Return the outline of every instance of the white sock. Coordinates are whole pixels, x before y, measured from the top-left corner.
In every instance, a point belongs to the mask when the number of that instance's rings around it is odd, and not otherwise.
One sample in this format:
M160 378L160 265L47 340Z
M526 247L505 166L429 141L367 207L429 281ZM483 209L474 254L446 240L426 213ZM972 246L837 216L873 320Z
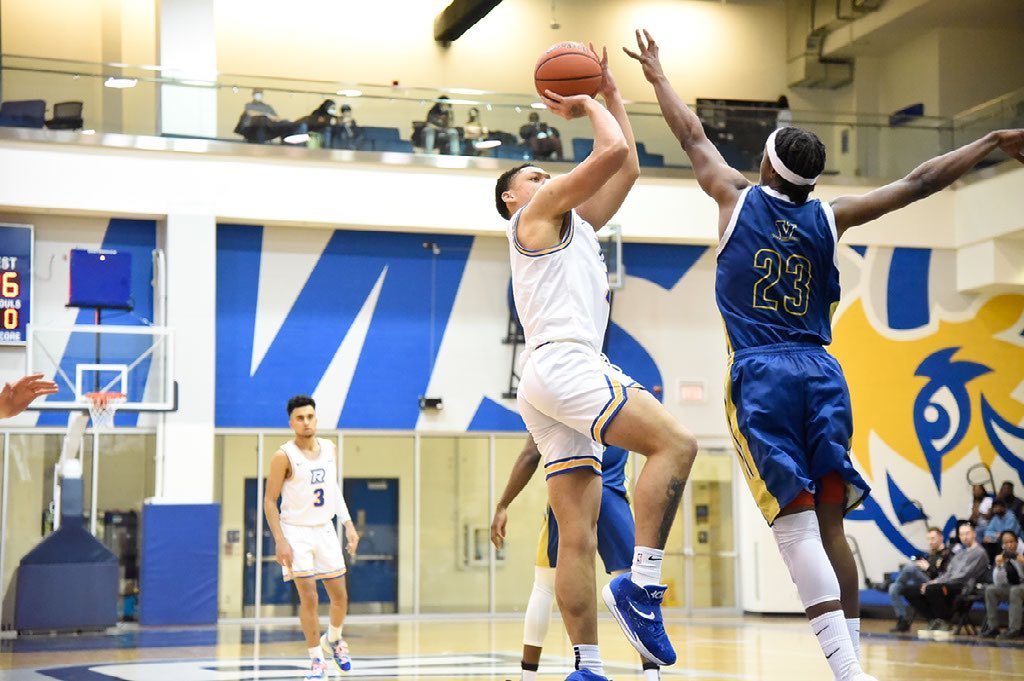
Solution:
M860 618L847 618L846 621L847 626L856 659L860 662L860 629L861 623Z
M538 672L535 670L530 670L523 669L521 672L521 681L536 681Z
M329 625L327 637L328 642L334 643L341 639L342 633L342 626L336 627L332 625Z
M597 674L604 676L603 667L600 656L598 644L588 645L590 644L574 646L575 660L575 669L580 670L585 669Z
M855 656L844 616L841 610L826 613L809 621L812 631L815 635L835 678L840 681L849 681L857 674L863 672Z
M662 563L664 552L663 550L640 546L636 546L631 571L631 580L639 586L660 585L661 581Z
M311 661L317 661L324 662L323 653L321 647L318 645L308 649L308 653Z

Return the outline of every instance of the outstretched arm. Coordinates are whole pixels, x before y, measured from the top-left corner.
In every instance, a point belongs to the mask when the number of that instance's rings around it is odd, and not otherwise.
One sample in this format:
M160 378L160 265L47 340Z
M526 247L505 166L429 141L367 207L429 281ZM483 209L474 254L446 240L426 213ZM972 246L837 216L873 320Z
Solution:
M659 57L659 48L648 32L636 30L636 39L639 52L634 52L624 47L624 52L642 64L645 77L654 87L660 108L667 123L691 161L698 182L703 191L716 201L723 213L730 213L740 193L749 183L741 173L728 165L720 153L707 137L699 118L681 99L665 76Z
M538 467L541 455L531 434L527 440L519 457L514 465L503 493L497 504L491 528L491 539L496 548L501 549L506 535L507 513L508 507L526 486Z
M994 131L976 141L925 162L901 179L862 195L840 197L831 202L836 221L836 227L839 237L848 228L869 222L946 188L994 150L1000 149L1019 162L1024 163L1024 129Z
M543 249L558 243L564 216L568 211L581 205L595 194L619 171L628 154L627 143L619 124L609 111L595 100L585 95L563 97L549 90L543 100L552 112L568 120L588 116L593 127L595 139L593 152L569 173L546 182L534 195L524 210L517 225L517 239L527 249Z
M52 381L43 379L43 373L26 375L13 383L5 383L0 393L0 418L6 418L14 416L25 410L31 402L41 396L58 393L58 386Z
M628 148L626 159L618 170L599 191L578 207L579 214L596 230L600 230L617 212L640 175L639 159L634 136L621 94L609 69L607 49L603 48L600 61L603 72L603 80L599 93L602 97L608 110L619 124ZM596 54L592 44L590 48L596 59Z

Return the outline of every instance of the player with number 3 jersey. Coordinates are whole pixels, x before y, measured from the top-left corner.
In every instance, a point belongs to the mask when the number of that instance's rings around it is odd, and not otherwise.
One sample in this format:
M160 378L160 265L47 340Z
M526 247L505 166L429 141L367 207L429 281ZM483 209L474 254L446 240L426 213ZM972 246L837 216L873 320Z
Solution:
M350 554L355 553L359 538L338 484L336 447L330 440L316 438L317 419L314 400L307 396L295 396L288 401L289 424L296 436L281 446L272 459L265 494L265 513L276 544L276 560L281 564L284 581L293 581L300 596L300 620L311 660L311 670L304 679L312 681L328 678L325 656L341 671L349 671L351 664L348 647L341 635L342 626L347 609L346 567L338 534L332 520L336 516L344 526ZM330 625L328 631L320 637L316 580L322 580L330 599Z

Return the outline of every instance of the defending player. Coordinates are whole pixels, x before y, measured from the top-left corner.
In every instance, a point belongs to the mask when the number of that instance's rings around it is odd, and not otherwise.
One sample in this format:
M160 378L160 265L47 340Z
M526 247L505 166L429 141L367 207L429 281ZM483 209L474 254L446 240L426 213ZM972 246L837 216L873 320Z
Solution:
M628 453L620 448L610 447L604 451L602 462L602 490L601 507L597 524L597 550L608 574L619 575L630 570L635 529L626 489L625 467L628 460ZM535 578L525 614L521 680L536 681L543 644L550 623L553 600L559 533L556 519L549 505L546 509L537 552ZM513 467L504 491L497 504L491 527L491 538L496 548L501 549L505 540L509 506L525 487L536 470L542 458L532 436L528 436L521 453ZM659 677L658 666L651 662L643 661L645 681L656 681Z
M266 517L276 544L276 560L282 567L284 581L293 581L300 598L300 621L311 661L311 668L305 679L310 681L328 678L325 652L341 672L352 668L348 647L341 634L348 601L345 576L346 568L339 538L331 519L336 515L343 524L349 553L355 554L359 538L337 481L337 457L335 445L328 440L316 438L317 419L314 399L299 395L291 398L287 404L289 424L296 436L274 453L266 485L264 504ZM316 580L322 580L330 599L330 625L328 631L320 637Z
M836 244L845 231L942 190L997 148L1023 162L1024 130L1000 131L925 163L900 180L860 196L844 196L829 203L807 199L825 165L825 147L813 133L789 126L775 131L768 138L760 169L760 184L753 186L726 162L706 136L698 117L682 102L665 77L653 38L637 31L638 52L624 51L642 64L645 76L654 86L663 115L689 157L700 186L719 205L719 236L716 296L725 323L730 351L730 367L726 395L728 418L749 486L770 525L821 648L837 680L869 680L859 665L859 599L856 567L843 528L843 518L870 490L852 465L848 450L852 433L850 398L840 366L823 348L831 342L830 315L840 296Z
M602 595L633 646L647 659L663 665L675 662L675 653L665 633L660 609L666 586L659 585L663 551L696 450L695 441L653 396L607 361L600 351L609 317L607 273L595 232L616 213L640 173L631 126L604 54L604 80L599 91L609 108L586 96L562 97L550 91L544 101L551 111L567 119L589 117L594 133L594 152L569 173L554 180L540 168L529 164L507 171L496 181L496 210L509 221L508 231L514 298L527 337L517 398L520 412L545 461L549 501L560 528L555 593L566 628L575 650L577 670L569 679L604 679L597 641L594 559L597 521L601 499L601 459L606 443L645 455L647 460L636 487L636 540L631 574L616 577Z

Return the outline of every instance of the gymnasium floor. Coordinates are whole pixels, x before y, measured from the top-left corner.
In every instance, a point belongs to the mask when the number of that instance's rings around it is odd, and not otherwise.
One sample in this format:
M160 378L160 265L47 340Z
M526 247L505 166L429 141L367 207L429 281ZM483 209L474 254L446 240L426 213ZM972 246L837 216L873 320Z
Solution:
M25 637L0 641L0 678L15 681L54 679L65 681L232 681L246 679L300 679L308 665L297 626L276 623L262 626L258 636L251 625L223 624L216 627L181 629L126 629L118 634L51 637ZM345 631L355 662L349 678L438 679L448 678L516 680L518 676L520 621L512 618L480 619L453 617L415 620L353 616ZM673 620L669 628L682 662L662 676L704 680L824 681L832 678L807 628L799 618L689 618ZM978 643L973 637L957 642L934 642L889 636L889 620L864 620L863 653L866 670L881 680L980 681L987 679L1024 679L1024 644ZM611 619L601 619L600 634L608 677L618 680L641 678L631 650ZM539 677L545 681L562 680L569 671L568 644L558 620L553 621Z

